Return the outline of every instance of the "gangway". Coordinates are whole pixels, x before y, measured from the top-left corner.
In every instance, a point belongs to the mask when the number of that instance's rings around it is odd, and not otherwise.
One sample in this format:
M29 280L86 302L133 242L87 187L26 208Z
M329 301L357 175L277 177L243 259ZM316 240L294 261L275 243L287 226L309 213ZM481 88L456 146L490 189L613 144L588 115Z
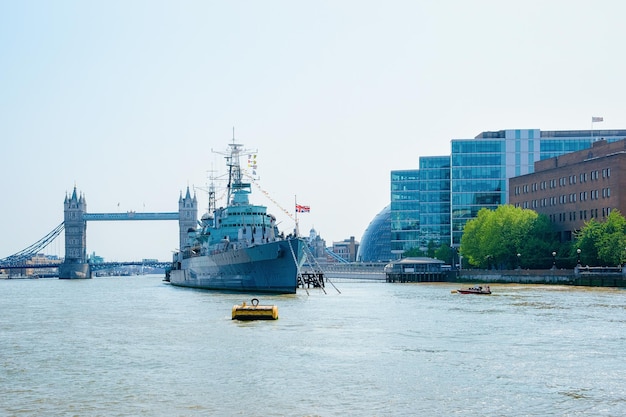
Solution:
M304 245L304 250L306 257L311 269L304 271L300 270L298 276L298 286L305 288L310 288L311 286L315 288L321 288L326 294L324 281L329 282L338 293L341 293L333 283L325 275L324 271L311 251L306 241Z

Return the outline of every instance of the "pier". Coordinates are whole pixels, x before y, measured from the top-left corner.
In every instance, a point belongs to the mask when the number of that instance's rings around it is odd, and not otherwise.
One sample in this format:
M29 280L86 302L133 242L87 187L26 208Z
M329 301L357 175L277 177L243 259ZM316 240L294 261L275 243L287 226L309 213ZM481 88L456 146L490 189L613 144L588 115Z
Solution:
M303 288L325 288L324 279L324 273L315 271L313 272L301 272L298 276L298 287Z

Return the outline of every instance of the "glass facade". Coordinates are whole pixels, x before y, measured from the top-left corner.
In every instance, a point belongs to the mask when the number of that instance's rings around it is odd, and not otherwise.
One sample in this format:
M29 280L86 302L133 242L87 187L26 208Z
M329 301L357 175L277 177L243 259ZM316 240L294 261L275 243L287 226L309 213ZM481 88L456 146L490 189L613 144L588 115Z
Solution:
M357 262L387 262L396 258L391 252L391 227L390 216L391 210L389 204L373 219L363 234L357 253Z
M418 246L423 249L427 248L430 241L432 241L438 246L443 243L449 244L450 240L450 183L451 169L450 156L434 156L432 157L421 157L419 161L420 183L419 223L420 227L420 235Z
M474 218L481 208L495 209L499 205L508 203L508 178L534 173L534 162L591 147L594 141L604 139L610 142L626 138L626 130L541 131L537 129L515 129L483 132L472 139L452 139L450 156L420 157L418 170L391 171L391 245L393 253L398 254L416 247L425 248L430 240L458 247L466 221Z
M391 252L398 256L407 250L411 249L416 246L420 236L419 212L420 194L420 174L419 170L401 170L391 172L391 212L390 216L391 236Z
M451 223L452 245L455 246L459 245L465 223L476 216L479 210L484 207L495 208L506 201L506 152L505 142L500 139L477 139L473 140L452 140L451 169Z

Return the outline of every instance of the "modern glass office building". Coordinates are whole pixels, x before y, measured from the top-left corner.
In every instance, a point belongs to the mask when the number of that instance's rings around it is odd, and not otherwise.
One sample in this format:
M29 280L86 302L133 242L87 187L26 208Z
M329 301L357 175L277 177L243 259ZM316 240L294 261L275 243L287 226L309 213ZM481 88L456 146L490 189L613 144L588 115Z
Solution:
M481 133L473 139L451 139L451 153L449 157L420 157L420 170L391 171L391 225L392 251L397 254L416 247L424 249L431 240L449 244L454 247L459 246L465 223L475 217L481 208L494 209L499 205L508 203L508 182L510 178L534 172L534 162L589 148L597 139L605 139L610 142L626 138L626 130L604 130L542 131L538 129L516 129ZM442 231L447 228L447 235Z
M418 170L391 171L391 252L397 256L415 247L425 248L431 240L438 245L442 243L448 244L450 239L450 156L420 157Z
M392 256L390 244L391 244L390 217L390 205L388 205L372 220L363 235L357 253L357 262L385 262L396 259Z
M494 132L484 132L473 139L455 139L451 141L451 210L452 246L459 246L465 223L469 220L475 218L479 210L483 208L494 209L498 206L507 202L508 194L508 178L533 172L534 162L540 158L540 130L531 130L509 130Z
M420 175L419 170L399 170L395 171L391 171L391 201L390 205L391 239L391 252L399 257L404 252L417 246L420 237L419 216L420 188Z
M420 234L419 247L427 247L432 240L438 247L443 243L448 244L450 240L450 198L451 160L450 156L433 156L431 157L420 157L419 162L420 184L419 220L420 230Z

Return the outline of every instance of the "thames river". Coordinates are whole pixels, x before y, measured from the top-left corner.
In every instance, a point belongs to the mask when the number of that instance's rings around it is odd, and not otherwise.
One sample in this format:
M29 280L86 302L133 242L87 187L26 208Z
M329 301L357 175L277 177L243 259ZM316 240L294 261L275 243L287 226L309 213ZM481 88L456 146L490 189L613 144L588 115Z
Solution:
M261 304L277 304L280 318L275 321L240 322L231 320L231 307L254 296L177 288L163 282L161 276L134 276L71 281L54 279L0 280L0 415L7 416L535 416L626 416L626 289L515 285L491 285L493 296L452 294L455 284L392 284L381 282L339 282L326 288L327 294L318 290L283 296L260 296Z

